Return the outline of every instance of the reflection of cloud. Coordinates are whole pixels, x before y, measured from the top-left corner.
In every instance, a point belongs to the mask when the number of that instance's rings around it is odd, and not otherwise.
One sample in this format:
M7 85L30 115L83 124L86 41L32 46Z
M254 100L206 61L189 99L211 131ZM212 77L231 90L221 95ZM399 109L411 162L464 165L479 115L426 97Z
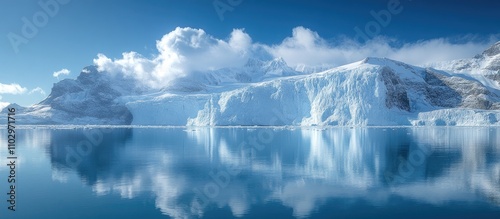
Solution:
M95 195L101 196L109 194L110 188L110 186L106 185L102 182L101 181L97 181L92 187L92 190L97 194Z
M251 156L242 152L240 143L257 134L258 130L198 128L188 132L181 129L134 131L132 139L105 158L112 160L105 169L90 162L82 162L82 167L90 177L95 174L96 181L92 185L93 191L98 195L117 193L123 198L131 199L143 193L152 193L155 197L155 206L164 214L177 218L205 215L206 208L196 208L196 199L203 198L208 204L204 207L213 206L230 209L234 217L241 217L251 211L251 205L277 201L283 205L292 209L295 217L308 217L331 199L347 200L362 200L377 206L391 205L395 197L441 206L453 201L473 202L490 197L500 201L500 165L499 161L484 159L490 153L500 153L499 145L491 145L500 133L474 128L475 131L461 128L413 128L382 131L382 129L325 129L273 130L274 138L287 144L269 144ZM408 152L418 150L421 145L430 145L434 148L424 165L416 166L413 175L402 183L387 185L383 173L396 169L401 159ZM241 169L241 173L230 177L226 185L219 185L217 193L211 198L198 194L193 190L203 192L207 184L218 184L208 173L224 171L234 165ZM461 154L455 159L447 159L448 153Z
M136 174L133 178L122 178L117 180L113 180L110 182L103 180L99 180L92 185L92 190L99 196L106 195L113 191L119 193L122 198L131 199L137 196L141 192L144 190L142 188L143 184L143 180L148 178Z
M188 213L186 207L178 202L178 198L186 192L185 185L182 179L175 178L175 174L169 174L164 172L154 171L152 174L152 184L151 188L152 192L156 195L156 207L158 208L165 214L175 218L186 218Z
M321 201L325 201L327 198L334 197L337 191L336 191L330 186L326 185L311 183L307 183L301 180L301 181L292 182L288 182L283 185L283 188L275 192L271 197L279 200L286 206L293 208L293 215L296 217L307 217L314 209L318 207ZM311 189L310 186L314 186L314 189Z
M458 183L456 179L444 178L436 182L426 183L418 183L406 185L401 185L395 188L393 188L392 193L396 195L431 204L440 205L452 200L467 201L474 201L470 198L474 196L473 192L464 187L465 185Z
M55 168L53 169L52 170L52 180L55 181L62 183L66 183L68 179L68 177L67 172L62 171Z
M238 198L233 198L229 200L228 205L229 206L231 210L233 215L237 217L241 217L245 215L248 212L249 206L246 200L242 199L243 198L237 199Z

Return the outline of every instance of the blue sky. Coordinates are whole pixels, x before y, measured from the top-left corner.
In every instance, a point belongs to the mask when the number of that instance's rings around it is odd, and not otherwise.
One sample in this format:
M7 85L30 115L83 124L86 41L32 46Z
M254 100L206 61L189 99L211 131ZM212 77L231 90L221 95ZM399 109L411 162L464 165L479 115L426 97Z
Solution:
M76 78L83 67L98 63L105 63L110 69L119 67L116 61L123 60L122 53L134 51L149 62L154 63L154 57L161 56L156 43L169 34L200 34L199 30L180 29L175 33L176 27L190 27L200 29L210 38L227 42L241 40L252 45L265 45L272 55L283 57L291 66L299 64L314 65L338 65L357 60L364 56L384 56L416 64L423 64L431 59L442 60L471 57L499 38L500 30L500 1L483 1L446 0L441 1L405 0L370 0L338 1L300 0L155 0L146 1L117 0L1 0L0 5L0 34L0 61L2 67L0 81L0 102L15 102L25 106L41 101L49 94L53 83L65 78ZM28 36L23 35L24 19L35 25L36 32ZM41 5L57 2L57 10L49 15ZM26 39L13 47L13 35ZM110 62L100 62L97 54L104 54ZM180 52L179 48L166 44L165 48ZM229 9L219 14L213 4L217 4L220 10ZM217 67L224 66L224 60L219 60ZM356 27L367 37L361 37ZM54 72L60 72L59 76L54 78ZM384 17L387 11L391 18ZM380 16L379 20L373 14Z

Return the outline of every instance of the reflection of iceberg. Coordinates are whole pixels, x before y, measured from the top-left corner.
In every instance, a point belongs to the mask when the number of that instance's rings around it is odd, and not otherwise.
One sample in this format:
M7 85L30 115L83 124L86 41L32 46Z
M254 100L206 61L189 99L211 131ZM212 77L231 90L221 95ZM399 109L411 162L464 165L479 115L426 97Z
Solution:
M37 147L39 145L48 145L50 141L50 130L40 130L20 129L16 129L17 134L16 143L16 153L19 153L20 147ZM11 161L6 158L12 155L8 154L7 146L8 138L8 134L7 129L0 129L0 140L1 144L0 155L0 171L7 171L9 167L6 165ZM23 164L25 162L25 158L24 154L14 154L17 158L15 162L18 166ZM32 149L34 148L27 148Z
M438 154L442 155L445 153L451 154L455 153L460 156L457 160L449 163L448 170L424 183L414 183L407 185L402 185L394 189L394 193L403 196L434 204L441 204L450 201L471 201L475 193L481 194L481 196L493 201L500 206L500 149L498 144L500 135L500 130L496 129L482 128L463 128L459 129L449 128L440 128L438 129L418 129L414 131L417 139L428 144L435 145L434 154ZM442 162L436 159L433 163ZM433 139L428 137L433 135ZM434 166L444 166L439 164ZM427 167L428 170L433 167ZM433 160L432 156L429 160Z
M278 129L199 128L190 130L174 129L149 129L115 130L104 134L103 142L78 165L69 168L76 171L84 181L90 184L97 195L118 194L123 198L134 198L141 194L154 194L156 207L164 214L177 218L200 216L214 208L228 208L236 218L252 211L252 206L276 203L293 209L293 215L297 217L308 217L331 200L362 200L374 206L383 206L394 201L394 197L437 205L442 205L449 202L473 202L481 200L493 200L493 204L498 205L500 198L500 144L500 129L460 128L342 129L300 129L294 130ZM75 144L84 137L74 130L68 139L67 134L57 130L52 133L50 151L55 173L68 168L64 158L68 155L61 145ZM258 141L264 130L272 135L272 142L265 144ZM416 153L429 148L423 161L413 162ZM401 165L411 165L411 171L401 173ZM256 139L260 146L252 146L251 142ZM388 180L387 174L391 175L392 179L400 179L394 182ZM338 201L340 206L350 204ZM228 174L235 170L238 174Z

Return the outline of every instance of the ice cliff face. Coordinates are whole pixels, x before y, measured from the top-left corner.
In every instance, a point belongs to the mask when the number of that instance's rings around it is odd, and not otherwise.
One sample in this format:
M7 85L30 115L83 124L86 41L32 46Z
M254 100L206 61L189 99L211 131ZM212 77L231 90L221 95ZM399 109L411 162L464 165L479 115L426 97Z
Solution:
M219 126L236 125L278 125L319 126L328 125L351 126L400 125L459 125L466 126L489 125L500 125L500 43L497 43L474 58L441 63L435 63L424 68L409 65L401 62L380 58L368 58L362 61L316 73L305 74L310 70L304 69L292 69L280 58L268 61L250 59L246 65L240 68L230 68L192 74L188 77L176 79L173 84L159 90L149 90L142 88L132 79L97 71L94 66L85 68L76 80L67 79L55 84L49 97L40 103L25 109L20 115L24 123L53 124L106 124Z
M432 69L424 69L388 59L368 58L362 61L315 74L279 78L264 82L250 84L242 87L217 93L201 94L165 94L146 100L142 98L128 102L127 106L134 116L133 124L178 125L210 126L215 125L296 125L304 126L325 125L358 126L383 125L447 125L496 124L500 112L492 110L500 110L499 97L496 91L483 85L478 81ZM445 118L437 118L435 114L425 115L420 112L436 112L450 108L455 110L446 114ZM474 121L464 121L462 117L466 114L470 117L485 114L483 120L474 117ZM157 115L152 117L146 115Z

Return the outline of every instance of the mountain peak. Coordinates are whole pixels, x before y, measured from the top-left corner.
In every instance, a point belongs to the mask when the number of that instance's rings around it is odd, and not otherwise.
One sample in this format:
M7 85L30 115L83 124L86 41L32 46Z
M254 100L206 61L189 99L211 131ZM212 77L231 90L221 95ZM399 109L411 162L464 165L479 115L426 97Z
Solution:
M285 63L286 65L286 61L281 57L280 57L273 59L273 62L281 63Z
M500 41L497 42L483 52L483 55L486 56L495 56L499 54L500 54Z
M279 58L276 58L268 62L269 67L278 68L288 68L288 66L284 59L281 57L277 57Z
M2 108L0 108L1 112L2 113L7 114L8 112L8 108L14 108L16 109L16 113L20 113L24 112L24 111L26 108L15 103L11 103L9 104L8 104ZM2 107L1 105L0 107Z
M282 57L280 57L270 60L264 60L253 58L249 58L245 65L245 67L260 67L265 66L284 67L288 67L287 63L286 62Z
M260 60L255 58L249 58L245 65L245 67L254 67L261 66L263 65L263 61Z
M380 65L382 66L387 65L390 63L394 63L398 65L406 64L402 62L394 60L387 58L369 57L367 57L361 61L361 64L365 64Z
M270 60L262 60L254 58L250 58L247 62L244 67L252 69L254 71L256 71L264 73L287 73L293 73L294 71L293 69L289 67L285 60L281 57L280 57Z

